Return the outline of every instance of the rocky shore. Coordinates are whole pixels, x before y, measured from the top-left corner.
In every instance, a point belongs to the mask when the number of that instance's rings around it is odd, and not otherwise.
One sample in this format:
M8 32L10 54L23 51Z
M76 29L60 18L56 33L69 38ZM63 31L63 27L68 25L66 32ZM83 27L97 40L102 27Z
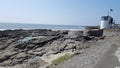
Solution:
M48 63L39 58L43 56L47 56L64 52L68 52L70 51L78 53L82 49L88 48L90 46L88 45L80 45L82 44L88 40L90 40L91 39L83 36L81 31L75 31L77 32L71 31L56 31L41 29L35 30L10 30L0 31L0 66L3 67L13 67L17 65L24 64L28 65L35 64L35 67L31 67L31 68L42 67L40 66L44 65ZM21 66L20 68L22 68Z
M80 54L82 54L87 51L89 51L90 48L94 46L102 45L101 41L106 39L106 36L97 37L93 37L83 36L83 31L77 31L61 30L55 31L43 29L28 30L24 30L20 29L22 30L10 30L0 31L0 68L54 68L70 68L69 66L67 67L60 67L61 65L64 66L64 64L62 65L61 63L63 62L66 63L63 61L59 64L58 64L54 66L51 65L52 61L65 54L70 54L71 56L66 62L70 61L71 58L75 58L73 57L76 56ZM76 68L80 68L78 67L73 67ZM100 46L103 47L104 49L104 46ZM94 47L93 51L95 49ZM74 63L75 64L78 62ZM106 32L105 34L107 34ZM113 33L112 35L114 35ZM82 68L84 68L83 66ZM86 55L87 57L87 54Z

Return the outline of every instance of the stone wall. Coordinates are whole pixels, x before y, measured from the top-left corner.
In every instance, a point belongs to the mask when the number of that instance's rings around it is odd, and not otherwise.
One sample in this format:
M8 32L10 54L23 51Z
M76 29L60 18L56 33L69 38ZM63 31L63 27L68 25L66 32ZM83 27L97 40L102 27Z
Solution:
M95 37L103 36L103 30L99 29L85 29L83 35L86 36L97 36Z

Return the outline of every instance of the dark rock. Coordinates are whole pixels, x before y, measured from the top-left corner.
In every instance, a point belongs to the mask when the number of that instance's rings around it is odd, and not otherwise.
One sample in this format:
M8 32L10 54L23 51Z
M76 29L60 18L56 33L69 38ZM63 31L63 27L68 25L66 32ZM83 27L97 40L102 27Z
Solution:
M19 44L13 47L20 49L25 49L27 46L26 42L25 44Z
M84 40L90 40L93 39L87 36L84 36Z

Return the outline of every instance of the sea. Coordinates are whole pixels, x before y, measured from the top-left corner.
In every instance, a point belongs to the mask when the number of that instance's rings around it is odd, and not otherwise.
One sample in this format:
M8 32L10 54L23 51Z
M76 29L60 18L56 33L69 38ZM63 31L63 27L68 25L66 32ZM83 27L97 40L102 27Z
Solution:
M40 24L31 24L17 23L0 23L0 30L6 30L11 29L9 30L19 29L23 29L27 30L32 29L46 29L59 30L81 30L85 27L78 25L54 25Z

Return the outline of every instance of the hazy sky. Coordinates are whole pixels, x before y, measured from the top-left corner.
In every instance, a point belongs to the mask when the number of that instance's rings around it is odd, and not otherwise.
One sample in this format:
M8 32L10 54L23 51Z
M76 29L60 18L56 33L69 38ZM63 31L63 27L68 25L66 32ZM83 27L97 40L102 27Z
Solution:
M0 0L0 22L17 23L29 23L46 24L52 24L69 25L98 25L100 22L100 17L104 15L107 15L107 11L111 8L114 10L111 14L115 19L117 23L120 23L120 0Z

